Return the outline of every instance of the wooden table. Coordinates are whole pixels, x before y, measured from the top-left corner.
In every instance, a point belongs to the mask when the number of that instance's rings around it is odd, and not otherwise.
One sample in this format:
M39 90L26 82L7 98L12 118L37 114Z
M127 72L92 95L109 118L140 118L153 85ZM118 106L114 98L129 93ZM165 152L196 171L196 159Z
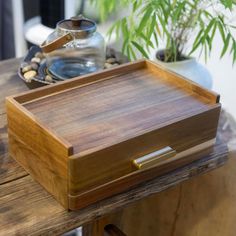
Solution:
M120 210L132 203L156 193L160 192L166 189L192 177L209 171L223 165L227 160L228 149L225 143L231 141L231 130L224 131L223 127L228 121L224 114L221 118L221 123L219 132L222 137L217 142L212 153L198 161L170 173L147 182L131 190L100 202L77 212L67 212L60 205L13 160L8 154L7 147L8 143L7 136L6 117L4 103L5 97L14 94L28 90L27 86L17 77L16 73L19 62L18 58L11 60L0 62L0 71L1 75L0 80L0 235L59 235L77 227L83 225L93 222L103 216Z

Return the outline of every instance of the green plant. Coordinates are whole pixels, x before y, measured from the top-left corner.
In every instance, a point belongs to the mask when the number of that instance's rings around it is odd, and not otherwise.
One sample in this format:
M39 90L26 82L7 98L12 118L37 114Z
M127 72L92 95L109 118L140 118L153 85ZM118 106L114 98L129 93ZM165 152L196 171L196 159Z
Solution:
M89 0L97 6L101 15L101 19L105 20L107 15L110 14L121 5L131 8L130 14L117 21L110 29L108 33L110 35L115 32L118 40L122 40L123 44L122 51L131 59L137 59L137 51L147 58L150 48L157 48L161 40L165 44L165 48L162 60L169 62L176 61L184 59L183 54L188 56L200 48L200 54L204 53L206 61L209 56L211 51L214 38L217 32L219 32L222 40L222 46L221 57L223 57L228 50L232 55L233 62L236 62L236 40L233 35L232 31L236 28L231 22L230 17L235 7L235 2L232 0L146 0ZM189 49L187 43L194 40Z

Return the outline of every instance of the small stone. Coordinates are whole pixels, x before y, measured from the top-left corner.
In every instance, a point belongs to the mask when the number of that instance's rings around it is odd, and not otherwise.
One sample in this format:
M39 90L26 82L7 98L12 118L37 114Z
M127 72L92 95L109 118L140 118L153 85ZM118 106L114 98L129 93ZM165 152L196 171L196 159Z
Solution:
M24 77L26 81L27 82L31 82L31 79L36 76L37 73L35 72L37 71L31 70L29 71L25 73L24 72Z
M34 56L37 58L43 59L44 57L43 53L41 52L37 52L37 54L36 52Z
M116 63L112 64L112 66L116 66L121 65L119 63Z
M111 57L115 58L116 50L114 48L110 48L110 53Z
M116 52L115 55L116 61L120 64L128 62L128 58L125 56L120 52Z
M33 57L31 60L31 62L34 62L40 64L41 60L41 59L37 57Z
M113 65L109 63L105 63L104 68L107 69L111 68L112 66Z
M46 59L44 58L43 58L40 63L41 66L43 64L46 63Z
M45 80L45 81L49 82L53 82L53 80L51 76L50 75L46 75Z
M111 48L107 47L106 50L106 58L110 58L111 56Z
M29 65L30 64L24 61L20 64L20 67L21 69Z
M37 71L39 67L39 65L35 62L33 62L30 64L32 69L33 70Z
M31 70L31 68L32 70L31 65L28 64L23 67L22 68L22 73L25 73Z
M116 59L114 58L108 58L106 61L107 63L112 64L116 62Z

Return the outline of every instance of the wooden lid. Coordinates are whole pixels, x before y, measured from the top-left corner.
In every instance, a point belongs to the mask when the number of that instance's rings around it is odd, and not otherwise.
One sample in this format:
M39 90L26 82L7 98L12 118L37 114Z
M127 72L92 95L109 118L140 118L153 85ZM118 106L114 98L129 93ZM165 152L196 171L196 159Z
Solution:
M146 66L145 61L128 65L120 66L111 71L107 70L103 72L92 74L77 78L80 83L84 80L84 85L74 87L70 90L66 89L52 94L35 99L24 104L24 107L37 117L41 122L49 127L53 130L61 137L69 142L74 147L74 154L79 153L91 153L122 142L172 123L185 118L208 110L215 106L216 98L214 94L206 92L200 88L180 78L160 69L155 65L151 68L151 63ZM73 79L67 82L73 83Z

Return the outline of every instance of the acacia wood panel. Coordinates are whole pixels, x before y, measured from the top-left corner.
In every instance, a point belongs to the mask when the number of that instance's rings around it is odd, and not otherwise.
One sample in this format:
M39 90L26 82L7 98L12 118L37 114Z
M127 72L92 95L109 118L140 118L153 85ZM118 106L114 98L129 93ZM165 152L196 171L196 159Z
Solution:
M33 177L35 179L40 183L66 208L68 204L67 195L67 157L70 153L68 147L63 145L60 141L49 133L34 120L29 117L22 111L16 108L12 102L8 99L7 103L9 146L9 152Z
M171 71L169 71L164 67L160 65L158 67L155 62L149 61L147 61L147 67L151 69L154 73L156 73L171 84L173 85L174 84L179 87L187 91L190 91L195 93L206 98L214 103L218 103L220 99L220 95L211 90L209 90L205 88L185 77L184 81L183 78L181 75Z

